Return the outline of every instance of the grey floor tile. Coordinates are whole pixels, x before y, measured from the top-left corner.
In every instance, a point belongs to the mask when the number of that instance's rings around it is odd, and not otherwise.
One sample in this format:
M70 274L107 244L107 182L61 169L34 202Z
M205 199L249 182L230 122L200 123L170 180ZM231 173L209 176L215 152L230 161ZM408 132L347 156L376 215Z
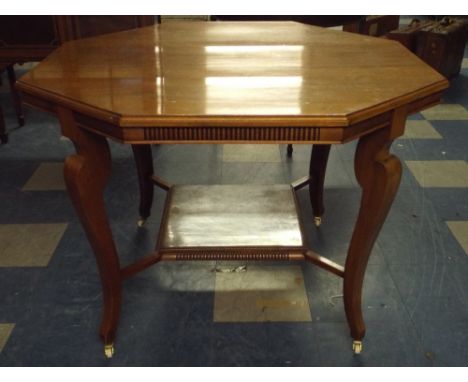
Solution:
M406 124L405 133L400 139L442 139L442 136L438 132L438 131L434 129L429 121L423 120L408 120Z
M428 321L419 327L420 336L424 352L430 357L432 365L440 367L466 366L468 351L468 333L466 330L466 320L460 321L456 320L442 321L434 317L434 320Z
M274 163L281 162L280 151L278 145L233 144L226 144L222 146L223 153L222 162L267 162Z
M339 366L354 367L361 367L384 366L390 367L417 366L430 366L431 362L425 357L423 348L415 331L404 316L389 320L370 321L367 325L366 335L363 340L363 352L358 356L352 352L352 339L349 335L349 331L345 323L331 323L325 322L316 324L318 333L320 361L321 366L335 367Z
M258 163L248 162L244 163L222 163L220 171L221 172L220 179L220 184L283 184L287 183L285 176L283 165L282 163Z
M457 285L456 280L457 270L461 265L434 263L436 264L412 265L389 265L392 278L397 286L408 313L417 328L428 322L436 320L449 322L458 320L463 321L468 319L468 306L466 303L466 292Z
M457 104L440 104L430 108L420 113L428 120L468 120L468 111L463 105Z
M450 160L452 161L437 161L407 161L405 162L408 167L421 186L422 187L468 187L468 163L464 161Z

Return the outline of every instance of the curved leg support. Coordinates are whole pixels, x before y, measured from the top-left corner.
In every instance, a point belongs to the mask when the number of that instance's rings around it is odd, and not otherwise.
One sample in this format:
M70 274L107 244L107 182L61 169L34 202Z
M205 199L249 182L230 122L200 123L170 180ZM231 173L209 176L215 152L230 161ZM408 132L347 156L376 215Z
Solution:
M354 341L353 346L355 353L360 353L362 349L362 340L365 334L365 327L361 307L362 287L368 259L375 241L388 213L397 191L401 177L402 167L398 158L389 152L390 145L395 138L403 133L406 116L405 110L396 110L389 126L362 137L359 141L355 156L355 169L356 177L362 189L361 203L359 212L348 251L345 267L344 282L344 302L347 319Z
M7 143L8 141L8 136L6 132L6 128L4 118L3 111L0 104L0 143Z
M13 64L7 67L7 71L10 88L14 106L19 126L23 126L25 121L24 118L21 102L19 95L15 88L16 78L15 72L14 69Z
M309 185L309 191L314 217L314 223L317 227L321 225L322 220L322 216L324 212L323 195L325 175L331 145L313 145L310 162L309 173L310 178Z
M140 205L139 207L140 219L137 226L142 227L151 213L151 208L153 200L154 185L151 178L153 174L153 162L151 149L151 145L132 145L133 152L138 175L140 194Z
M122 284L119 261L104 205L103 193L111 172L111 158L109 148L105 138L82 129L75 122L73 113L66 109L62 109L58 112L63 135L71 139L75 146L77 154L66 158L64 170L64 175L67 189L95 255L102 284L104 309L101 325L100 334L107 349L113 343L115 336L121 306Z

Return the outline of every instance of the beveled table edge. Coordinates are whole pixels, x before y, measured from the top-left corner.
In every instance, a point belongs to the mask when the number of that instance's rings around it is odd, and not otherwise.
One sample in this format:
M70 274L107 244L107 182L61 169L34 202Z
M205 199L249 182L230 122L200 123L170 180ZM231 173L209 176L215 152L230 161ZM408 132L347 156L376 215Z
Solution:
M34 98L51 102L68 108L72 110L112 124L119 127L132 128L144 127L148 128L155 127L172 127L176 128L193 127L271 127L347 127L386 112L407 104L410 111L412 103L416 103L426 97L445 90L449 85L449 81L445 78L433 84L415 91L359 111L343 115L329 115L325 116L289 115L227 115L205 116L195 115L139 116L125 116L79 102L58 94L37 87L21 80L17 81L16 87L20 91L31 96L27 103L34 105ZM433 102L427 105L423 105L411 112L416 112L434 104Z

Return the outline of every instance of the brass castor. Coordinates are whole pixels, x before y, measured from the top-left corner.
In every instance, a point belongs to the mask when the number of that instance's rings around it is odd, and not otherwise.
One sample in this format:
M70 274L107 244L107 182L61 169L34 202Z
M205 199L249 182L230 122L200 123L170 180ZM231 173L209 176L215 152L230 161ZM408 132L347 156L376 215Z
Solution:
M137 223L138 227L143 227L146 221L146 218L140 218Z
M362 346L363 348L362 341L353 341L353 350L355 354L360 354L362 351Z
M104 351L106 358L110 359L111 358L113 357L114 353L114 347L113 343L109 344L106 344L104 347Z
M314 219L314 223L316 227L319 227L321 225L322 221L321 217L319 216L315 216Z

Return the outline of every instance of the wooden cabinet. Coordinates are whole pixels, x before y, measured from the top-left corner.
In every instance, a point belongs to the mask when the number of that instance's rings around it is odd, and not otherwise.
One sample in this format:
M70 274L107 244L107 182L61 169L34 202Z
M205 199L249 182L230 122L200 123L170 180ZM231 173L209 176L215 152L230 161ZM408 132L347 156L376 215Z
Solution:
M154 24L155 16L0 16L0 61L12 63L41 60L49 54L62 43L71 40L142 27Z
M0 16L0 61L12 63L20 62L41 60L53 51L59 44L59 39L55 25L54 16Z
M82 38L90 37L103 34L110 33L147 26L154 25L155 16L54 16L54 20L56 25L58 36L61 42Z

